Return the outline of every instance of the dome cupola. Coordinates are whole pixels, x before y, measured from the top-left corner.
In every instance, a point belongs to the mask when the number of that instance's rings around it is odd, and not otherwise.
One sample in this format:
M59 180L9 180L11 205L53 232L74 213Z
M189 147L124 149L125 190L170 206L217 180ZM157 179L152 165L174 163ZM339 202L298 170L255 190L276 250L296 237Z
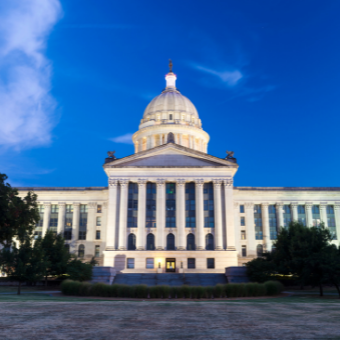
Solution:
M209 135L202 130L202 124L195 107L189 99L180 93L176 86L177 77L172 71L172 62L170 61L169 65L170 71L165 77L166 83L166 87L161 94L156 97L149 103L144 112L143 118L139 126L139 130L133 136L133 140L135 147L135 152L143 151L166 143L168 133L173 132L176 143L203 152L207 153L207 146L209 139Z

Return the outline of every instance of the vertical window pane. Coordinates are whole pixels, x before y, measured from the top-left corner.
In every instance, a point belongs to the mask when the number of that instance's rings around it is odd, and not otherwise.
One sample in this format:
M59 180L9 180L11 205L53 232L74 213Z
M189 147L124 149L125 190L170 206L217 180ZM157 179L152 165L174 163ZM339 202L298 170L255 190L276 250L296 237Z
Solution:
M190 182L192 183L186 183L185 186L185 200L186 208L185 206L186 212L186 227L189 228L195 228L196 226L196 211L195 190L195 183Z
M148 182L146 186L146 228L155 228L156 226L156 183L152 183Z
M176 228L176 184L174 183L166 183L166 227L169 228Z
M215 267L215 263L214 258L208 258L207 261L207 268L210 269L214 269Z
M277 223L276 206L274 205L269 205L268 207L269 219L270 237L271 240L276 240L277 238Z
M306 221L305 206L301 205L298 205L298 221L304 225L306 225Z
M327 206L327 224L330 232L331 232L333 239L333 240L337 240L336 225L334 211L334 207L332 206Z
M291 209L289 205L283 205L283 211L284 227L286 228L288 227L290 222L291 222Z
M258 240L263 240L263 236L262 221L262 214L261 205L254 205L254 213L255 231L255 239Z
M127 227L130 228L137 228L138 208L138 184L136 183L129 182L128 189L128 206Z
M312 207L312 211L313 225L314 227L318 227L319 226L321 222L320 215L320 210L318 205L313 205Z
M136 259L132 258L128 258L127 261L127 268L130 269L134 269L134 264L135 264L134 260Z
M203 188L204 202L204 227L207 228L214 228L214 202L213 183L211 182L209 183L205 183Z
M240 205L240 213L244 213L245 212L244 207L244 205Z

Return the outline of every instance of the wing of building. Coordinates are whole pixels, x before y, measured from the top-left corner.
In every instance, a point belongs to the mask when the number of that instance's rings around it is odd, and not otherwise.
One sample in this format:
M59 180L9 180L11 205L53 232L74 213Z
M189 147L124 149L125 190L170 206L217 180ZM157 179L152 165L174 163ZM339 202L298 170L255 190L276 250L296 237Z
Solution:
M196 109L190 100L181 94L176 87L176 75L171 72L166 75L166 87L161 94L152 100L145 111L138 130L132 137L135 148L135 154L119 159L111 152L103 167L108 177L108 187L68 188L18 188L23 196L30 189L38 194L41 219L35 230L36 235L42 235L49 229L64 234L69 250L85 258L96 257L100 265L113 267L122 273L137 273L183 271L201 273L223 273L226 267L241 265L260 254L264 250L270 250L278 232L293 220L299 220L309 226L323 223L332 231L336 245L340 234L340 188L303 188L233 187L233 178L239 167L231 151L226 158L218 158L207 154L209 136L203 129Z

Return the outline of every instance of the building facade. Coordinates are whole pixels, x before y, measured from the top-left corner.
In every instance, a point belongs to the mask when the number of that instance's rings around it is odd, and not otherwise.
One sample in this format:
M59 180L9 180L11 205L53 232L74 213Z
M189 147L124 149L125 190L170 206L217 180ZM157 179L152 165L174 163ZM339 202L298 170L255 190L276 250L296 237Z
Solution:
M330 230L337 245L340 234L340 188L329 188L233 187L233 179L238 169L238 164L230 151L225 159L207 154L209 136L203 129L196 109L192 102L176 89L176 76L171 70L166 76L166 87L161 94L152 100L145 111L138 130L132 137L135 148L135 154L119 159L110 151L103 167L108 177L108 187L68 188L17 188L23 196L29 190L33 190L38 196L41 220L36 227L35 236L43 235L49 229L63 234L70 251L85 259L95 256L100 265L114 267L117 271L127 273L169 272L223 273L226 267L241 265L261 254L265 250L270 250L281 228L285 228L293 220L303 222L306 226L319 225L322 221Z

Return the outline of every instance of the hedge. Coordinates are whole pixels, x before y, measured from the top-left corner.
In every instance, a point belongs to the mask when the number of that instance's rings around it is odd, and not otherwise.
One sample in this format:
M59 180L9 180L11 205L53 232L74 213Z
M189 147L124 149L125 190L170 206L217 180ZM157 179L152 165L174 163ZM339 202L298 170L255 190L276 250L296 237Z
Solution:
M109 285L101 283L92 284L88 283L69 280L64 280L61 285L61 290L63 294L67 295L90 296L124 298L137 298L141 299L152 298L160 299L175 298L196 299L207 298L205 299L220 298L247 297L269 296L276 295L282 292L283 286L279 281L269 281L262 283L221 284L206 287L202 286L185 286L171 287L166 285L149 287L145 285L127 285L117 284Z

